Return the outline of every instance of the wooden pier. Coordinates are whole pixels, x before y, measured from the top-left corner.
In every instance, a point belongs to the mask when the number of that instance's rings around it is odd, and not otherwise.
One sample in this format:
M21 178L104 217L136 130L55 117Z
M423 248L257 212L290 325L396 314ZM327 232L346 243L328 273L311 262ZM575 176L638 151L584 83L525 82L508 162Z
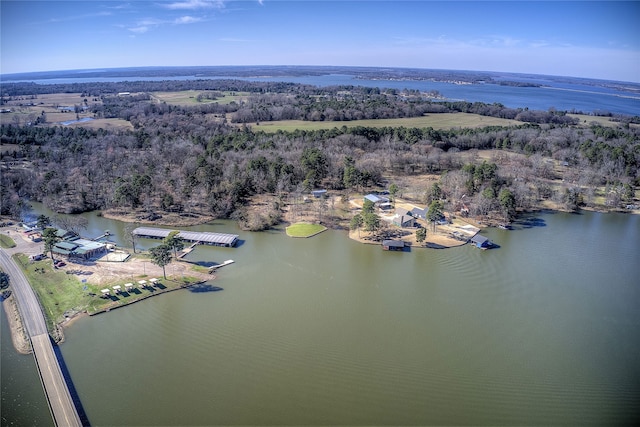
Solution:
M209 274L213 274L213 272L220 268L233 263L236 262L233 260L227 260L220 264L219 264L209 267Z
M183 249L177 256L178 259L181 259L193 251L197 245L201 243L201 242L197 241L199 242L194 242L192 245L187 248Z

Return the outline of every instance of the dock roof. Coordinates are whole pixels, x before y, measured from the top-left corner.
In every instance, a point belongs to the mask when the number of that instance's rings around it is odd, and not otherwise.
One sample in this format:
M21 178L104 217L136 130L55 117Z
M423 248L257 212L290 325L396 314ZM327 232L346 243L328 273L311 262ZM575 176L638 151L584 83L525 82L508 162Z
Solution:
M200 242L206 244L213 244L218 245L233 246L239 237L238 235L232 234L208 232L179 231L177 236L187 241L194 242ZM159 238L163 239L169 235L169 233L176 230L148 227L139 227L133 230L133 234L143 237Z

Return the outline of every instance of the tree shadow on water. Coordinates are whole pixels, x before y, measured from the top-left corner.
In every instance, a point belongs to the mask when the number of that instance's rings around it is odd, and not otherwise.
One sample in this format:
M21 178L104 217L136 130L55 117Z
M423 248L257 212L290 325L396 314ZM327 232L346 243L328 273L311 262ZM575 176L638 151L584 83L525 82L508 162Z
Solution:
M188 288L190 292L197 293L216 292L221 291L224 289L223 288L205 283L200 283L202 284L197 284L192 286Z
M524 229L528 229L538 227L544 227L547 225L544 219L535 217L528 218L524 218L514 221L511 225L513 230Z

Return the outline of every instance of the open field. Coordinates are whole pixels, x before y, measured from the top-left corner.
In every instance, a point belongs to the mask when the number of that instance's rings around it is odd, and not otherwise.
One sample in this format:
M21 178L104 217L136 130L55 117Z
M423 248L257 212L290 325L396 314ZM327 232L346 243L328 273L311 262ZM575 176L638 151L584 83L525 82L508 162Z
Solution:
M294 131L298 129L305 130L315 130L339 128L343 126L352 127L360 126L369 127L413 127L422 128L431 127L435 129L449 129L458 127L465 128L478 128L488 126L505 126L520 125L524 122L513 120L489 117L468 113L440 113L438 114L429 114L421 117L407 118L358 120L337 122L291 120L268 122L262 122L258 125L253 126L253 130L262 130L266 132L277 132L278 130L289 131Z
M621 124L619 122L609 121L610 117L594 116L582 114L567 114L568 116L580 119L580 124L584 126L588 126L592 123L596 123L602 126L613 127L617 127ZM635 127L640 127L640 125L631 123L630 126Z
M151 93L151 96L158 101L174 105L196 105L212 103L228 104L234 101L238 102L246 98L250 94L242 92L222 92L225 96L216 100L204 99L200 102L196 99L199 94L206 94L207 91L186 90L188 91L168 92L155 92Z

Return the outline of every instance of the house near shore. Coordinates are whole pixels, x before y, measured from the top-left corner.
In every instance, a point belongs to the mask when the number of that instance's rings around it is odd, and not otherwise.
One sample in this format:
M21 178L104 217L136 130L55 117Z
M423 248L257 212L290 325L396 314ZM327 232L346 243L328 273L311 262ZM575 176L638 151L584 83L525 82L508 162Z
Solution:
M97 258L105 254L108 250L107 244L81 238L73 232L62 229L57 229L56 234L61 240L54 245L52 249L53 253L58 255L67 257L67 259L77 258L82 259L88 259Z
M427 217L427 209L422 209L418 207L414 207L410 212L410 213L414 218L424 220L426 221Z
M401 208L397 208L394 216L392 219L392 224L402 228L410 228L415 227L415 219L407 209Z

